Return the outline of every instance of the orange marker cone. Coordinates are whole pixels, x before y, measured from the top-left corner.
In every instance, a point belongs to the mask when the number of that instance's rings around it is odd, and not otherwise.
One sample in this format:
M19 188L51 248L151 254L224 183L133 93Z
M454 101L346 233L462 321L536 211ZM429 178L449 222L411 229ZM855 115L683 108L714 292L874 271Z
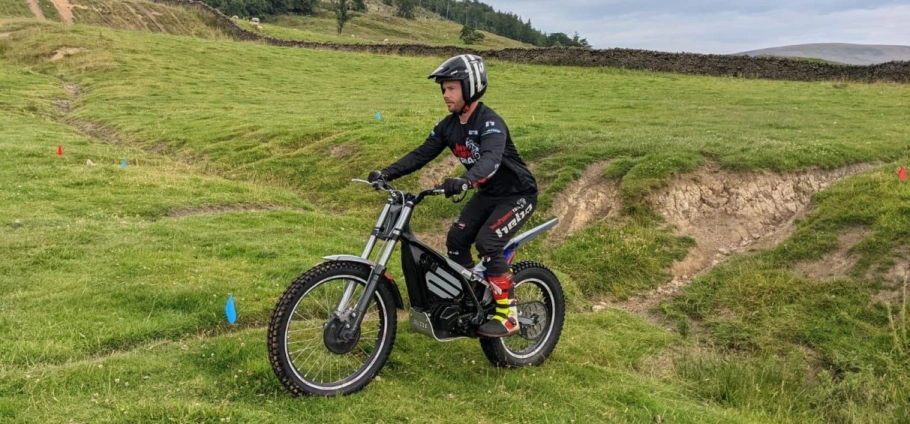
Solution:
M57 156L63 156L63 150L62 145L58 145L57 152Z
M902 181L907 183L908 178L906 168L902 165L897 173L898 178Z

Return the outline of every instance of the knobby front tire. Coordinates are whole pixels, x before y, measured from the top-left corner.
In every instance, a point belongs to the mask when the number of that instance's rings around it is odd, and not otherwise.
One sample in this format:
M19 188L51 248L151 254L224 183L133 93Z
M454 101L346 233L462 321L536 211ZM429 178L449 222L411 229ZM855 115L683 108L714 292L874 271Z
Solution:
M356 282L354 294L344 309L353 308L362 295L372 269L366 264L336 261L321 264L300 275L286 290L277 303L270 320L267 339L270 365L281 382L292 394L326 396L346 395L362 389L377 375L387 361L396 337L397 318L393 296L388 285L380 283L370 301L356 343L352 342L350 348L329 350L325 337L325 327L334 314L348 281ZM344 354L335 352L345 350Z
M556 276L542 264L530 261L523 261L512 266L515 295L520 317L534 320L536 324L530 325L522 324L519 332L508 337L500 338L491 338L481 337L479 341L484 354L494 366L508 368L541 365L555 348L560 337L565 317L565 301L562 289Z

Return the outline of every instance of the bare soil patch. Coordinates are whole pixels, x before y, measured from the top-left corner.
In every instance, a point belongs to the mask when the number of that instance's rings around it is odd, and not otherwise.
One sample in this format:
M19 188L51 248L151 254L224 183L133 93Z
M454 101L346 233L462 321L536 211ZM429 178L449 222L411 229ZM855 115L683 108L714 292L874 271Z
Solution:
M344 159L354 155L358 152L358 147L350 143L343 143L338 145L334 146L330 149L330 156L337 159Z
M67 92L71 96L74 98L78 98L82 95L82 91L80 86L76 84L72 83L63 83L63 87Z
M55 100L51 103L57 108L58 113L65 114L69 113L71 110L71 100L60 99L62 100Z
M57 61L63 59L64 57L76 54L86 50L86 49L82 48L72 47L65 47L67 48L62 48L55 51L55 54L51 57L50 61Z
M830 252L818 261L799 263L795 265L795 271L804 277L815 280L822 280L844 276L849 274L851 269L855 266L859 258L856 256L850 256L850 250L870 232L869 228L861 227L852 227L838 235L838 247L832 252Z
M887 281L898 283L899 282L906 282L910 277L910 250L906 250L900 254L900 257L895 262L895 266L884 276Z
M60 14L64 22L70 24L74 23L72 9L73 7L68 0L52 0L52 2Z
M905 293L910 296L910 248L904 248L899 251L893 267L888 272L884 274L885 285L881 291L871 299L871 305L880 304L890 305L899 308L905 301L910 302L910 299L905 299Z
M646 200L666 218L667 222L675 226L678 234L692 237L697 243L686 259L674 265L671 271L674 277L686 280L718 263L730 254L740 252L752 247L771 247L768 242L760 243L763 238L779 242L792 233L794 219L807 210L813 194L848 176L870 169L872 165L855 165L833 170L813 170L795 173L774 174L769 172L740 174L720 170L717 165L710 165L695 173L677 177L670 185L651 194Z
M42 21L46 20L46 18L43 13L38 4L37 0L28 0L29 8L34 15L37 19Z
M0 32L0 38L4 38L9 37L11 33L5 32Z
M432 162L422 169L419 179L421 189L422 188L428 188L432 187L447 177L454 175L461 165L460 163L454 155L444 155L442 160Z
M150 11L150 10L138 4L136 6L144 13L161 32L165 33L169 32L160 24L154 16L161 16L162 14L154 11Z
M125 3L122 5L127 8L136 18L137 21L141 24L143 29L149 30L149 28L145 21L145 18L129 5Z
M549 238L557 243L561 243L570 235L581 230L595 222L607 218L618 217L621 207L621 201L619 193L619 183L602 177L602 173L608 162L591 165L580 178L568 186L566 190L556 196L550 209L550 214L555 215L560 219L559 230L551 232Z

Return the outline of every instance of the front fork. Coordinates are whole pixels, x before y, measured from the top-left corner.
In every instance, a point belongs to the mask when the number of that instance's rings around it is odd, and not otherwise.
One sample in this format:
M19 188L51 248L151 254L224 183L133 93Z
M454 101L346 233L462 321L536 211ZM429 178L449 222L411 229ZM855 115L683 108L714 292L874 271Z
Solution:
M372 269L363 292L353 309L347 308L356 286L356 282L349 281L334 314L333 319L338 319L345 323L339 334L342 339L349 340L359 334L359 328L369 303L386 271L386 266L401 235L401 229L405 226L413 208L413 202L408 202L403 208L397 221L392 228L391 232L385 238L386 242L378 260ZM387 219L392 206L391 199L384 208L361 256L364 259L368 259L375 247L384 223Z

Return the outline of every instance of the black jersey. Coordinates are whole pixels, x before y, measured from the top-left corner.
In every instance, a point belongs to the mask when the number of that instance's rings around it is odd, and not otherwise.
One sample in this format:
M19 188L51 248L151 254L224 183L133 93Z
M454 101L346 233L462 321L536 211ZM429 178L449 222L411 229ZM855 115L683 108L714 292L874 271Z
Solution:
M501 117L483 103L479 103L466 124L461 124L457 114L452 114L438 122L423 144L384 170L389 177L396 178L409 174L419 169L435 158L447 147L461 162L467 170L461 177L466 179L483 194L488 196L537 195L538 191L536 181L515 147L506 124Z

